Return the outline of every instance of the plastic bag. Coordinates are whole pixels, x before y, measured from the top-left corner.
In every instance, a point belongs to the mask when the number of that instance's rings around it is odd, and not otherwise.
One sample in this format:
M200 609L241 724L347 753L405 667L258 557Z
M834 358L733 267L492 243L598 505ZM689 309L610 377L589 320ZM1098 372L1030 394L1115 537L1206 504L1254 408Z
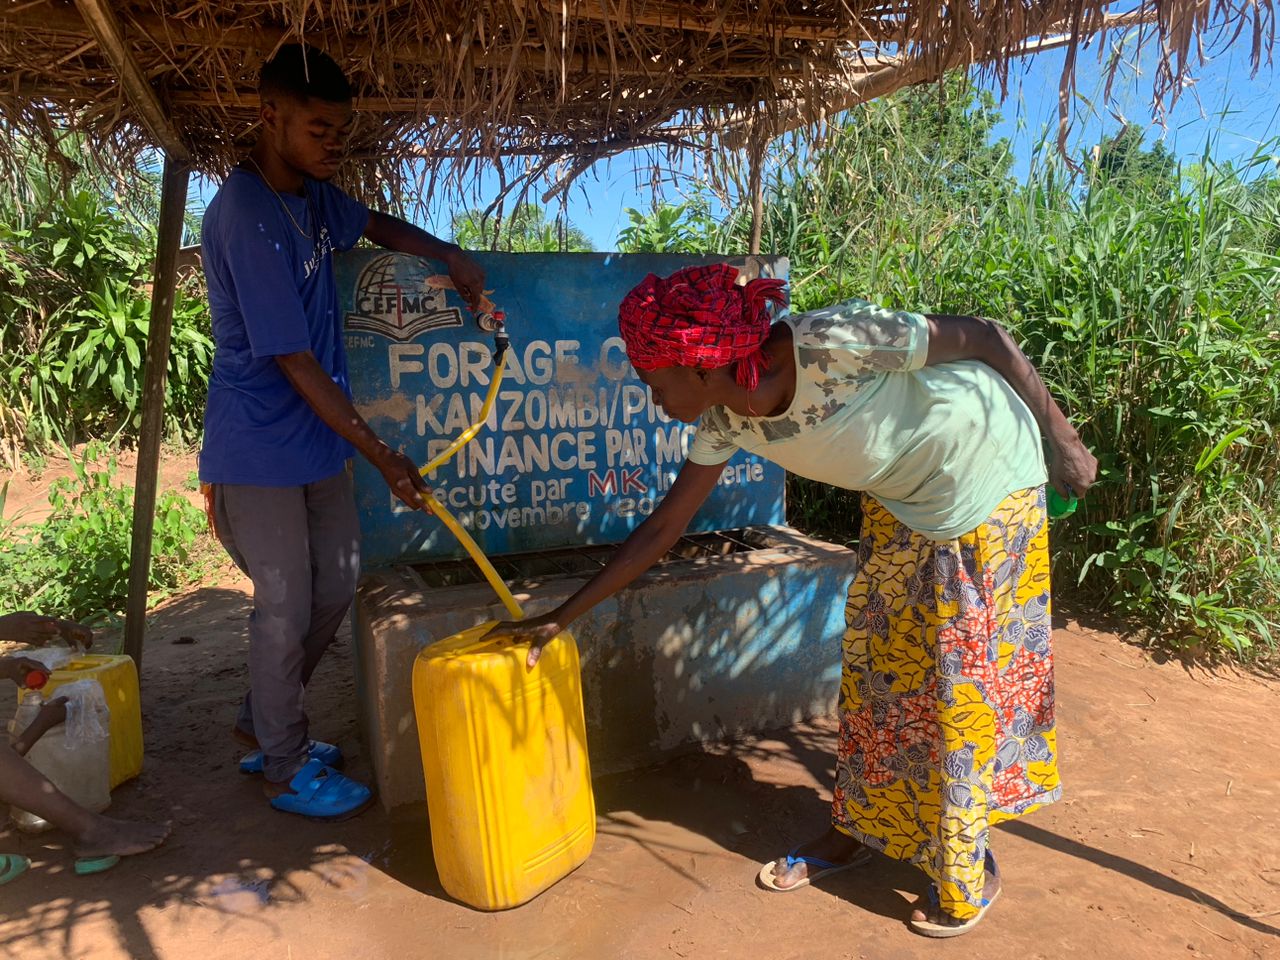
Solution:
M72 660L76 652L67 646L57 645L52 645L44 647L26 650L21 653L23 657L38 662L50 672L66 665Z
M109 736L110 715L101 683L94 679L83 679L60 686L54 693L53 697L65 697L67 714L64 744L70 748L94 741L105 739Z
M66 697L66 722L56 726L37 741L27 755L27 761L76 803L94 812L105 810L110 804L109 710L101 683L94 679L84 679L63 685L52 692L49 699ZM10 728L15 735L27 727L46 701L38 691L22 699ZM49 829L51 825L35 814L13 807L11 813L14 822L21 831L34 833Z

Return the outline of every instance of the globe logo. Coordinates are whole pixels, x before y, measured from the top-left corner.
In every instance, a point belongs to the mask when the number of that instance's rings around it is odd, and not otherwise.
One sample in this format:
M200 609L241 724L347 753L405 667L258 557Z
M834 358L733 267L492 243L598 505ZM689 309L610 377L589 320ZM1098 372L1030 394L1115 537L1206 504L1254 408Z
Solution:
M357 278L353 308L346 316L346 330L378 333L398 341L410 341L431 330L464 326L460 308L447 306L445 290L430 288L425 282L426 275L405 274L396 270L398 266L417 267L418 261L398 258L396 254L386 254L374 258L366 265Z

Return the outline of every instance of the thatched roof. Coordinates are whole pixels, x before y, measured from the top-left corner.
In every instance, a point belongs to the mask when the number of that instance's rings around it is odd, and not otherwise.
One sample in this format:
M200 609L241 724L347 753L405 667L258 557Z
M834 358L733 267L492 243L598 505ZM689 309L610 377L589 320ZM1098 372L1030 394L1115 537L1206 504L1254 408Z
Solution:
M54 128L70 126L84 131L91 147L125 155L158 144L212 175L224 171L253 139L257 108L254 82L260 66L280 44L301 38L326 49L346 68L360 94L348 181L357 185L403 174L403 160L523 155L565 158L581 167L600 156L634 145L677 144L690 127L714 127L732 145L757 144L770 135L909 84L932 80L949 68L979 63L1002 81L1011 59L1037 47L1068 46L1068 85L1078 43L1103 29L1137 24L1162 52L1157 95L1173 94L1205 42L1242 38L1251 43L1255 68L1274 41L1273 0L1155 0L1129 8L1080 0L853 0L482 0L470 4L432 0L118 0L9 0L0 10L0 124L46 139Z

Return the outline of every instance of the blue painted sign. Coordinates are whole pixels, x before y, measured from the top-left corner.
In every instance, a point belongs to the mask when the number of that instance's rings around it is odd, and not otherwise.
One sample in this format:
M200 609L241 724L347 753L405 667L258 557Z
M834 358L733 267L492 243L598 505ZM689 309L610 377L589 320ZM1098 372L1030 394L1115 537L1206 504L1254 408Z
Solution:
M512 346L496 406L478 437L427 479L434 495L456 515L489 556L571 545L620 542L649 514L675 479L695 428L666 418L628 364L616 324L618 302L649 272L665 275L686 265L724 259L678 255L563 254L479 254L497 308L505 312ZM354 403L378 435L423 466L477 418L493 372L491 335L479 329L455 292L438 287L437 264L383 251L355 250L336 257L337 278L346 316L346 341ZM399 505L376 469L357 456L355 478L365 566L419 559L462 556L462 548L437 519ZM705 531L784 522L784 470L741 451L726 467L719 484L690 527ZM785 276L785 258L751 257L732 260L747 275Z

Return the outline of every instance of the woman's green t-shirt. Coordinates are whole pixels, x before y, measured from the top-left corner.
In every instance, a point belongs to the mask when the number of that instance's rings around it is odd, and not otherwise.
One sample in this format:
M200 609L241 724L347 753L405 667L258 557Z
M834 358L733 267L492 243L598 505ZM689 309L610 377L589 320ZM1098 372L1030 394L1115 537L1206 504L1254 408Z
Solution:
M839 487L868 492L910 528L937 540L951 539L977 529L1010 493L1047 482L1039 428L1025 403L998 373L980 361L960 361L925 367L929 330L924 316L852 299L838 305L782 318L791 326L797 379L794 399L786 412L774 417L742 417L721 406L704 413L687 454L692 462L708 465L725 463L739 447L758 454L796 474Z

